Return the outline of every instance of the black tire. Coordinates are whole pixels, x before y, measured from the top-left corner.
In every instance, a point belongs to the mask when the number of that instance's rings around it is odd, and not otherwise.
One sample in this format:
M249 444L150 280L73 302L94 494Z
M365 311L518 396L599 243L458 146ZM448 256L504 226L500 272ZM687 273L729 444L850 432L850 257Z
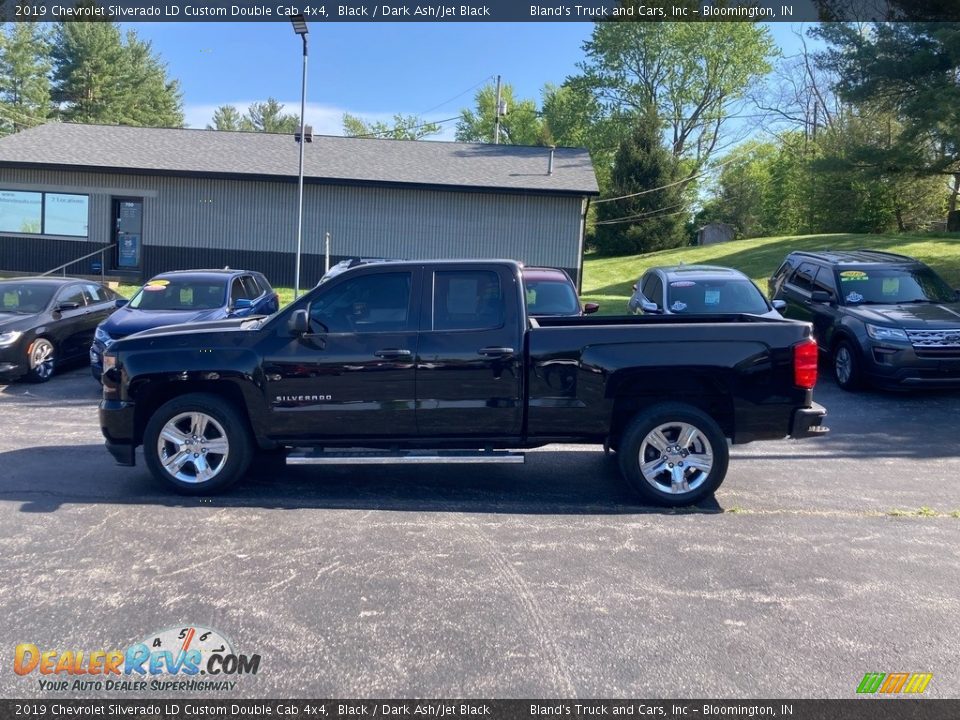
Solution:
M155 478L170 485L180 493L194 495L211 493L224 488L241 478L247 471L253 455L253 442L246 423L239 413L229 402L211 394L193 393L174 398L163 405L152 415L145 429L143 446L146 463ZM181 458L176 475L164 465L164 460ZM182 445L166 437L161 448L161 433L166 430L171 434L184 438ZM203 426L194 425L189 414L197 414L207 419ZM226 453L210 452L213 447L226 449ZM202 478L204 466L211 476L207 479ZM198 426L203 434L197 435Z
M834 378L838 386L845 391L854 392L862 388L862 372L858 349L849 340L840 340L835 346L831 355L831 365Z
M682 403L662 403L640 412L626 428L620 440L617 456L623 476L643 501L673 507L691 505L714 493L724 480L729 462L729 455L726 437L715 421L707 414L695 407ZM688 440L684 435L691 427L693 431ZM653 435L659 429L662 440ZM682 483L674 483L678 476L682 478ZM664 450L658 449L658 444L664 446Z
M56 372L56 345L49 338L37 337L28 345L26 361L28 368L25 378L28 382L41 383L48 381ZM45 350L49 350L48 360L40 357L45 354Z

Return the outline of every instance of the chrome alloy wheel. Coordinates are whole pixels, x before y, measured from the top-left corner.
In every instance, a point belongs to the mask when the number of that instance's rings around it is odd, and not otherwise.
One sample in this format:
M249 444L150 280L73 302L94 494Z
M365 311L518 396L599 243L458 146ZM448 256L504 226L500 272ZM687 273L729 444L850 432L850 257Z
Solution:
M849 349L846 345L842 345L836 349L835 358L835 372L838 383L842 385L847 385L851 380L853 369L853 359Z
M639 453L640 471L647 483L660 492L675 494L681 494L694 491L706 481L714 464L713 449L705 434L695 426L684 422L669 422L660 425L649 432L642 441Z
M157 447L158 456L165 471L181 482L195 484L207 482L216 477L224 467L229 456L229 442L224 428L216 419L204 413L193 411L179 414L170 419L163 427L158 438Z
M48 340L44 338L37 338L30 347L28 356L30 369L38 379L45 380L53 375L55 361L53 344Z

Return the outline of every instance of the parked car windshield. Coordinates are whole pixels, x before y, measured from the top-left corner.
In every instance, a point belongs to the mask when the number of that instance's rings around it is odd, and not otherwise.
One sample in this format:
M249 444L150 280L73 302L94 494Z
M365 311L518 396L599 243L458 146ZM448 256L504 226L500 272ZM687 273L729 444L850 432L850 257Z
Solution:
M875 304L932 303L956 302L956 294L937 273L926 267L899 268L853 267L843 266L839 271L841 299L845 305Z
M56 289L53 285L45 283L15 282L0 283L0 312L27 314L34 314L43 311L48 305Z
M761 314L767 313L770 309L761 293L751 281L744 279L721 279L699 280L686 279L669 282L667 292L667 309L672 313L738 313Z
M562 281L539 280L541 281L525 281L526 296L528 313L532 315L574 315L579 314L580 310L579 300L574 289L569 282Z
M225 306L227 285L225 280L157 279L146 283L130 301L129 306L134 309L172 311L181 310L185 311L210 310Z

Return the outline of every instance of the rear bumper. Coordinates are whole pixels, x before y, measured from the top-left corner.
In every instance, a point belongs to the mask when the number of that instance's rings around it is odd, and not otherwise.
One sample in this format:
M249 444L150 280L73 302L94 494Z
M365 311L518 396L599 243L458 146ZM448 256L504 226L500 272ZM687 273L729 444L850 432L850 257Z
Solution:
M813 402L811 407L797 409L794 413L791 421L790 438L799 439L823 435L829 432L829 428L825 427L822 423L827 413L825 407Z

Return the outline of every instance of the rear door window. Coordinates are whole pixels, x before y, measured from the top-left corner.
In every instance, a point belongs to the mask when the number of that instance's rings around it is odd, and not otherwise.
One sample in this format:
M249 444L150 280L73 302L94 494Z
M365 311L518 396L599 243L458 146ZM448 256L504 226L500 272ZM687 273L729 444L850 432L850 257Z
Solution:
M496 328L503 325L503 309L504 305L499 277L496 272L481 270L471 271L438 271L434 273L432 330L479 330Z
M817 266L811 263L807 262L801 264L796 271L790 278L789 283L796 288L808 292L814 290L814 281L817 271Z

